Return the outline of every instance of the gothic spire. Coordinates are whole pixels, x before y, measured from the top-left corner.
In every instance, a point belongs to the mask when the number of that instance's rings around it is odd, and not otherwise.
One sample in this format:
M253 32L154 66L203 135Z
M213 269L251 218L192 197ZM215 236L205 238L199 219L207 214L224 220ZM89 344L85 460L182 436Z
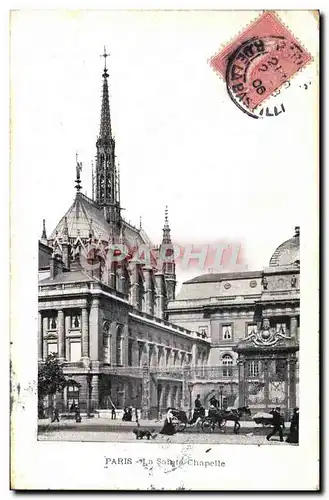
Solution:
M163 236L162 243L165 244L171 244L172 242L171 243L170 229L168 217L168 206L166 206L165 209L165 221L163 229Z
M101 56L104 57L104 70L102 75L103 79L102 95L101 116L99 136L98 141L102 141L104 143L109 143L112 137L111 128L111 124L110 109L109 100L108 79L109 75L107 70L106 61L110 54L106 53L106 49L104 46L104 54Z
M42 231L41 240L45 240L45 241L47 240L46 227L46 222L44 218L43 220L43 227Z
M120 195L119 177L117 173L115 151L115 141L112 135L108 86L108 78L109 76L106 64L106 60L109 55L104 46L104 53L103 55L105 62L103 74L103 88L100 127L99 135L96 143L97 153L96 160L94 194L96 203L104 210L104 216L106 220L112 227L111 231L116 238L118 236L121 220Z

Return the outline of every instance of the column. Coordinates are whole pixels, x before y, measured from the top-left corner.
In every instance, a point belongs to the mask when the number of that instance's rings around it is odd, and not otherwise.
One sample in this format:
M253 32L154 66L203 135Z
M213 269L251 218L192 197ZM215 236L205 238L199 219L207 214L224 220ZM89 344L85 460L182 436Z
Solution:
M183 368L183 374L182 395L182 406L184 410L184 411L188 412L190 408L190 393L191 375L190 366L186 364Z
M59 310L58 313L58 340L59 346L58 344L59 354L59 359L64 360L65 358L65 335L64 318L64 314L63 310Z
M297 329L298 321L297 317L291 317L290 320L290 335L293 336L297 337Z
M150 403L150 380L149 367L144 362L143 366L142 385L142 418L144 419L148 419L149 417Z
M89 347L89 354L91 359L95 361L99 361L99 299L93 296L89 317L89 327L90 337L91 341Z
M47 336L48 330L48 320L47 316L44 316L42 322L43 320L43 326L42 330L43 334L42 336L43 340L43 359L45 359L46 358L48 353L47 348L47 342L45 339L46 334Z
M198 353L196 343L193 343L192 348L192 365L197 366L197 355Z
M110 362L112 366L116 366L116 334L117 324L114 320L113 322L112 320L110 328L110 332L111 346L110 353L111 359L110 357Z
M138 360L139 350L138 343L136 339L136 338L133 339L132 350L132 365L133 367L137 367L138 365Z
M38 315L38 359L40 362L43 358L43 333L42 329L43 325L43 320L41 312L39 312Z
M144 287L145 291L145 312L151 315L155 314L154 313L153 293L152 286L152 277L151 272L152 274L152 269L148 267L144 267L144 271L145 283Z
M88 312L87 308L82 308L81 314L82 314L81 322L82 334L82 357L85 358L89 357L89 323Z
M241 407L246 405L245 385L245 361L243 360L239 360L238 362L238 366L239 376L238 374L239 380L239 406Z
M123 366L128 366L128 339L129 333L128 326L126 323L123 328L123 332L122 333L123 337L122 348L123 349L122 356Z

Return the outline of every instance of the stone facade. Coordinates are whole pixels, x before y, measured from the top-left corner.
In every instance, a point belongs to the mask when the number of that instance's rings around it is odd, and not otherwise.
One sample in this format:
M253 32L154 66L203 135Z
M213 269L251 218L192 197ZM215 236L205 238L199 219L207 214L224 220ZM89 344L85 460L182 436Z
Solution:
M212 395L216 395L224 406L242 406L247 404L257 410L269 408L278 404L288 413L298 402L299 307L300 296L299 273L299 227L295 235L276 249L270 261L270 265L261 271L213 274L209 274L197 277L184 283L181 291L175 301L170 302L168 308L168 318L175 323L198 332L205 332L209 337L211 342L207 368L196 368L192 398L199 393L205 405ZM201 358L196 352L196 366ZM264 336L256 336L262 332Z

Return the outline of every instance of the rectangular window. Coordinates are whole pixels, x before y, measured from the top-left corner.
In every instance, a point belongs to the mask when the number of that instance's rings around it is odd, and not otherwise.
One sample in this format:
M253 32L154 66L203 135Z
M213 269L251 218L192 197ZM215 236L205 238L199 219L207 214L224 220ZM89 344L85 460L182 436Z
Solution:
M257 332L257 324L255 323L253 324L248 324L247 327L247 336L254 334L258 333Z
M71 341L70 344L70 361L73 362L80 361L81 357L81 342L75 341Z
M222 325L222 339L225 340L232 340L232 325Z
M81 327L81 318L79 314L73 314L70 319L71 319L71 329L80 329Z
M48 355L53 354L58 354L58 343L56 342L57 343L51 342L53 343L48 343L47 348L47 353Z
M276 332L284 334L286 334L286 323L277 323L276 326Z
M121 366L122 364L122 350L123 338L121 335L117 335L116 342L116 364L117 366Z
M248 376L251 377L258 377L259 375L259 365L258 361L256 361L252 360L254 361L249 361L247 367L248 365Z
M56 330L57 328L57 316L53 315L49 317L48 318L48 330Z

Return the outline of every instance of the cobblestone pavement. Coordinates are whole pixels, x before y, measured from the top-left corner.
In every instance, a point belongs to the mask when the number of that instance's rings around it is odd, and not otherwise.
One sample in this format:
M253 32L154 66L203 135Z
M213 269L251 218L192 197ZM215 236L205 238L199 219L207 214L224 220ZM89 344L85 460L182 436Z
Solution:
M154 439L147 440L143 438L143 443L156 444L178 443L187 444L236 444L271 445L290 446L285 442L280 443L279 437L273 437L269 443L266 439L266 436L250 432L244 434L242 431L237 435L228 430L226 433L216 432L209 434L202 432L189 433L185 432L176 434L173 436L166 436L158 434ZM105 442L136 443L136 438L132 431L100 432L67 430L63 429L55 430L55 429L38 435L38 440L43 441L73 441L96 442Z

